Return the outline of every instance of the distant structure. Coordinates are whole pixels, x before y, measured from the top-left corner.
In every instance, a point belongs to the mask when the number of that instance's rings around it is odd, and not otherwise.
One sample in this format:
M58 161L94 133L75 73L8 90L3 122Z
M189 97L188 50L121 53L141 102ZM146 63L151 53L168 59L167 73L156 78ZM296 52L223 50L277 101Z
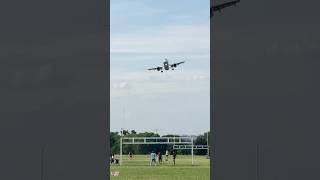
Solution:
M121 166L123 161L122 159L123 149L123 145L131 145L144 144L142 145L151 144L172 144L174 150L177 149L187 149L191 150L192 161L192 165L194 165L194 150L197 149L209 149L209 145L195 145L194 142L194 138L197 136L186 136L184 137L121 137L120 140L120 164Z

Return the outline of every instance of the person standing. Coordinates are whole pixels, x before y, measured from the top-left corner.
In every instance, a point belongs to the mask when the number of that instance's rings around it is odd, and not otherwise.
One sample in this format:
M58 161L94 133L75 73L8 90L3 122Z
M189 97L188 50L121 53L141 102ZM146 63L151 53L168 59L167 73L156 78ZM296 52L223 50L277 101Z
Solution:
M166 150L166 163L168 160L169 152L170 151Z
M130 151L128 155L128 159L131 160L133 159L133 155L131 151Z
M173 153L173 162L175 166L176 153L176 151L174 149L172 155Z
M158 161L160 165L162 162L162 156L161 152L158 152Z
M156 165L156 154L152 151L150 155L150 167L152 164Z
M114 154L112 154L111 159L111 164L113 164L115 160Z

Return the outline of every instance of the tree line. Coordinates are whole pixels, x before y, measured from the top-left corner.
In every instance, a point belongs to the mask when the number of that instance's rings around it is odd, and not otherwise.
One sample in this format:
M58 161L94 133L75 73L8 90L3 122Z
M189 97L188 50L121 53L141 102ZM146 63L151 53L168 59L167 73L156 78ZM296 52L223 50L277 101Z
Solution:
M148 154L153 151L156 152L161 152L163 155L167 149L170 153L173 149L173 145L171 144L142 144L144 145L138 144L134 145L130 144L123 144L122 148L123 150L123 154L129 154L127 153L131 152L134 154ZM122 135L122 137L179 137L179 135L175 135L171 134L161 136L157 133L151 132L143 132L139 133L134 130L128 131L130 130L123 130ZM110 143L111 153L114 154L119 154L120 152L120 140L121 134L118 132L110 132ZM194 139L194 145L207 145L207 135L208 131L198 136ZM208 150L204 149L198 149L193 152L197 155L206 155ZM192 150L177 150L178 155L179 154L190 154Z

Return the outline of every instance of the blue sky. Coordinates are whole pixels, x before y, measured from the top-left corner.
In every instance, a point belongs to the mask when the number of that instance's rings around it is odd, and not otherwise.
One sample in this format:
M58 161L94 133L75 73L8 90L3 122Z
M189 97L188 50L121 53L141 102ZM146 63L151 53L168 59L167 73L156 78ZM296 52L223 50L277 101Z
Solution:
M210 54L210 31L209 0L163 0L159 1L151 0L111 0L111 40L110 44L111 74L110 94L111 100L111 131L120 131L121 128L140 131L156 131L161 134L199 134L209 130L210 122L209 118L210 114L209 107L210 75L209 62ZM160 66L165 58L168 58L170 63L186 60L185 64L180 65L176 70L162 73L158 72L147 72L145 68Z

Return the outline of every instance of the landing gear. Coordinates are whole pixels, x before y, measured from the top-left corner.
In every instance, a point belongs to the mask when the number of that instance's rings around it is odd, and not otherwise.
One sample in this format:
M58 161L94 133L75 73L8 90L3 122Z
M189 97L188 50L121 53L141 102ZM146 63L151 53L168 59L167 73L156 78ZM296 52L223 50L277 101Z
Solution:
M160 72L163 73L163 71Z
M172 70L174 70L173 68Z

